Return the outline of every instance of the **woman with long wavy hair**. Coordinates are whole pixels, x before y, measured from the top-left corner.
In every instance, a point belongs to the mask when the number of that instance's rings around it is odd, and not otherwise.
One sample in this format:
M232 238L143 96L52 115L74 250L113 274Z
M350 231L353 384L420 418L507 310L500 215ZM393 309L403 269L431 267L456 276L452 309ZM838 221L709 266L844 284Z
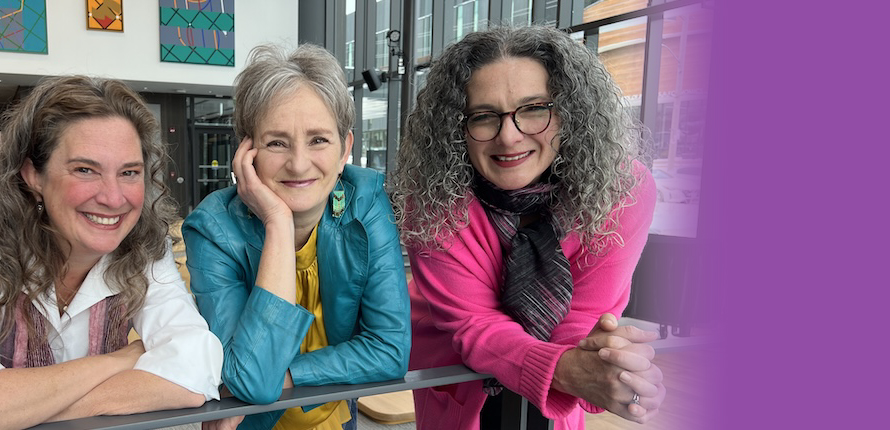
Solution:
M418 429L433 429L442 424L464 429L495 428L497 396L504 386L528 399L561 430L584 427L583 411L609 410L627 419L645 423L656 413L664 397L661 371L650 363L655 351L647 344L656 334L616 325L616 318L628 303L631 276L645 244L654 209L655 191L652 176L640 161L639 127L626 115L617 87L597 57L562 31L544 27L500 27L470 34L447 48L432 64L403 137L392 184L395 211L410 258L413 277L411 284L413 340L411 369L464 363L478 372L493 374L493 379L414 391Z
M77 76L45 79L5 115L0 130L0 292L0 392L7 393L0 405L0 428L26 428L43 422L107 414L122 414L196 406L218 396L223 349L218 339L210 332L180 276L172 254L168 228L177 216L176 207L163 180L163 170L168 158L156 118L139 96L120 81ZM142 339L128 343L131 326Z

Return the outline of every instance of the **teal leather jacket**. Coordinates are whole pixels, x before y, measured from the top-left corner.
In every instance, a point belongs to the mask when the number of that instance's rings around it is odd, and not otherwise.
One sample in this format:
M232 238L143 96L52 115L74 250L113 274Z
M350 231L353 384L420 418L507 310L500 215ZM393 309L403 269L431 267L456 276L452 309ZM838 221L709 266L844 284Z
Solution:
M328 347L300 355L300 347L314 316L299 305L295 306L255 285L265 234L263 223L251 214L232 186L208 195L184 221L182 232L186 245L190 285L201 313L224 346L223 382L236 397L249 403L268 404L280 398L285 371L289 369L295 387L337 384L353 384L402 378L407 371L410 348L410 305L400 244L389 199L383 189L383 174L347 164L341 179L346 197L346 210L337 219L331 215L330 199L318 227L317 248L319 287ZM284 411L248 416L239 428L271 428Z

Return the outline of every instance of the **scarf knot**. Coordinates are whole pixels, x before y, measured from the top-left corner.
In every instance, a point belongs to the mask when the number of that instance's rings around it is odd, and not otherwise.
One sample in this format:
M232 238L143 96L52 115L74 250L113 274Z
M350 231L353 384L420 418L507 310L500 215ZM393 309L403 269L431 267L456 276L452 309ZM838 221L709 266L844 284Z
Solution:
M545 181L549 175L544 175L544 181L516 190L502 190L477 174L474 181L474 191L495 228L504 251L504 268L501 287L501 305L504 312L523 327L525 331L539 340L548 341L554 328L564 319L569 310L573 291L573 283L568 261L561 248L560 241L564 235L549 210L553 185ZM503 387L495 380L487 380L484 384L485 391L491 395L498 394ZM538 215L537 219L527 225L519 227L522 215Z

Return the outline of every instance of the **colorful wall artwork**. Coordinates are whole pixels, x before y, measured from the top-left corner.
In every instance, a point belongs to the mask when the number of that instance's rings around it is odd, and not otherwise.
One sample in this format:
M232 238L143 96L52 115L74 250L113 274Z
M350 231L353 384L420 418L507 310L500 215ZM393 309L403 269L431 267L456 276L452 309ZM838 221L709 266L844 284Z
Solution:
M160 12L160 61L171 62L216 65L234 67L234 0L159 0Z
M87 12L87 28L96 30L123 31L123 0L118 1L110 0L86 0Z
M46 0L0 0L0 51L9 51L48 54L48 49L46 10Z

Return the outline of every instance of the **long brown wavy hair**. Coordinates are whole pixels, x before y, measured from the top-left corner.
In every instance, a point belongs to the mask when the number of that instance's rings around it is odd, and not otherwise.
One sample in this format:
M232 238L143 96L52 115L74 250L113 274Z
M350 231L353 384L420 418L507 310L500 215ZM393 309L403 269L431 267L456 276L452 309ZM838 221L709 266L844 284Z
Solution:
M126 310L118 324L122 324L142 307L149 283L146 273L146 266L163 257L166 251L169 226L178 216L176 203L163 181L163 172L169 159L166 146L161 140L160 128L153 114L138 94L119 81L79 76L46 78L15 106L4 114L0 127L0 232L0 306L0 342L8 335L12 327L13 309L22 294L29 300L48 295L56 279L60 279L67 271L67 257L58 245L59 234L50 224L46 214L36 209L36 201L20 173L26 159L30 159L38 172L43 173L47 163L65 131L74 123L87 119L119 117L131 122L140 139L143 159L146 167L145 182L145 198L140 217L133 229L112 254L104 278L112 290L119 293ZM33 323L28 322L29 333L34 333Z

